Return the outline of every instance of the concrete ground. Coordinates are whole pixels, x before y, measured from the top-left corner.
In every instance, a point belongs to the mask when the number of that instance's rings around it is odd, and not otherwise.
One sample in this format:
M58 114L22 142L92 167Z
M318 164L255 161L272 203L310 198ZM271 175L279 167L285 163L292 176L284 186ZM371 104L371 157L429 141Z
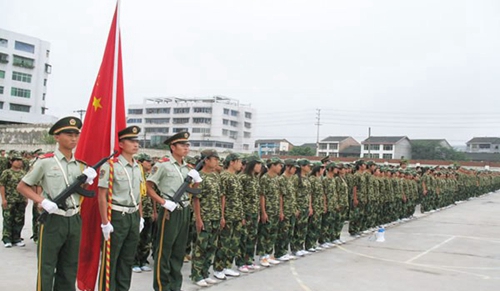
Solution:
M189 280L190 263L183 265L184 279L183 290L187 291L203 289L216 291L229 290L245 291L250 290L285 290L289 291L336 290L356 291L361 290L381 291L398 290L412 291L431 290L475 291L498 290L500 286L500 192L495 192L431 214L422 215L417 211L417 218L407 222L388 227L385 233L386 242L376 242L373 234L352 240L347 233L347 224L344 228L342 239L349 240L346 244L298 259L236 278L232 278L207 288L199 288ZM34 290L36 281L36 259L35 246L32 241L26 240L26 247L0 248L0 290ZM152 272L133 274L131 291L152 290ZM30 213L27 212L27 222L23 234L24 238L29 238L31 234Z

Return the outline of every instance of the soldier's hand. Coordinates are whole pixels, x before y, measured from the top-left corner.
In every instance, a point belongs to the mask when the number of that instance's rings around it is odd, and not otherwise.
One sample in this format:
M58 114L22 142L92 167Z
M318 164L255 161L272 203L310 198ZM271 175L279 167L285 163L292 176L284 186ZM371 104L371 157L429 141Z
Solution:
M101 224L102 231L103 235L105 241L109 240L110 236L110 235L114 230L114 229L110 222L106 223L108 224Z
M245 226L246 225L246 221L244 218L242 221L242 225Z
M158 213L155 211L153 211L152 218L153 221L156 221L158 217Z
M198 220L197 218L196 223L196 230L198 234L203 230L204 230L204 225L202 220L200 219Z
M144 228L145 221L143 217L140 217L139 232L140 234Z
M225 228L226 222L224 217L222 217L220 221L220 227L221 229Z
M309 215L307 216L312 216L314 213L312 206L311 208L310 206L309 211Z
M45 211L47 211L50 215L58 210L58 205L53 202L47 199L44 199L41 203L41 205Z
M268 219L267 213L266 213L262 215L261 218L261 222L263 223L267 223Z
M2 200L2 207L3 209L7 209L7 205L8 207L7 202L6 200Z

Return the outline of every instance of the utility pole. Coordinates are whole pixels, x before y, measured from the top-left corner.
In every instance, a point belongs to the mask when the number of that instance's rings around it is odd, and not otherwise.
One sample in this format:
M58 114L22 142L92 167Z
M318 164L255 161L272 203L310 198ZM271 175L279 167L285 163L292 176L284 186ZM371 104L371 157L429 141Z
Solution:
M320 113L321 109L316 109L317 113L317 117L316 118L317 122L315 124L317 127L317 138L316 145L317 147L316 156L319 156L319 130L321 125L320 120Z
M80 117L80 120L84 121L82 120L83 118L83 114L87 111L85 110L82 109L73 111L75 113L79 113Z

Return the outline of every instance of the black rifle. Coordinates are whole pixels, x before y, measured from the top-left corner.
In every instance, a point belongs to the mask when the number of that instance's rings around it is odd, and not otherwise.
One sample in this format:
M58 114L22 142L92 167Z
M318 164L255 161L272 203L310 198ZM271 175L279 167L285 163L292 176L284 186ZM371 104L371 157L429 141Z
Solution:
M76 180L53 199L50 200L57 204L59 209L67 210L66 199L70 196L75 192L83 196L91 198L95 196L95 192L93 191L82 188L81 185L84 184L88 177L84 174L80 174L76 179ZM118 151L114 151L111 155L104 158L97 162L92 168L97 171L99 167L100 167L107 161L113 157ZM43 210L39 217L38 221L41 223L44 223L48 214L48 211Z
M172 199L175 203L179 203L180 202L182 197L185 192L191 193L194 196L198 195L201 191L202 190L190 187L189 186L192 181L192 177L188 176L184 179L184 180L183 184L179 187L172 198ZM200 171L204 164L204 159L202 159L196 164L195 169L196 171Z

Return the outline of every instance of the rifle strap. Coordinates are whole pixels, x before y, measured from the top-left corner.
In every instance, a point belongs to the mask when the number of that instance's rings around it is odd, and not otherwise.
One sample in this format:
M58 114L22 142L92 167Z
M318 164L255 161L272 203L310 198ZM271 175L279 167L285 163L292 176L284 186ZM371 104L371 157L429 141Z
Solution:
M60 162L57 157L58 156L54 156L54 159L57 163L59 167L63 174L64 179L67 187L69 187L70 186L69 181L67 175L62 166ZM74 208L77 208L77 205L75 200L71 194L70 197Z
M133 195L133 187L131 178L127 170L123 164L119 159L118 162L120 164L124 171L127 177L128 182L129 186L129 194L133 202L135 208L138 204ZM133 167L132 170L133 172Z

